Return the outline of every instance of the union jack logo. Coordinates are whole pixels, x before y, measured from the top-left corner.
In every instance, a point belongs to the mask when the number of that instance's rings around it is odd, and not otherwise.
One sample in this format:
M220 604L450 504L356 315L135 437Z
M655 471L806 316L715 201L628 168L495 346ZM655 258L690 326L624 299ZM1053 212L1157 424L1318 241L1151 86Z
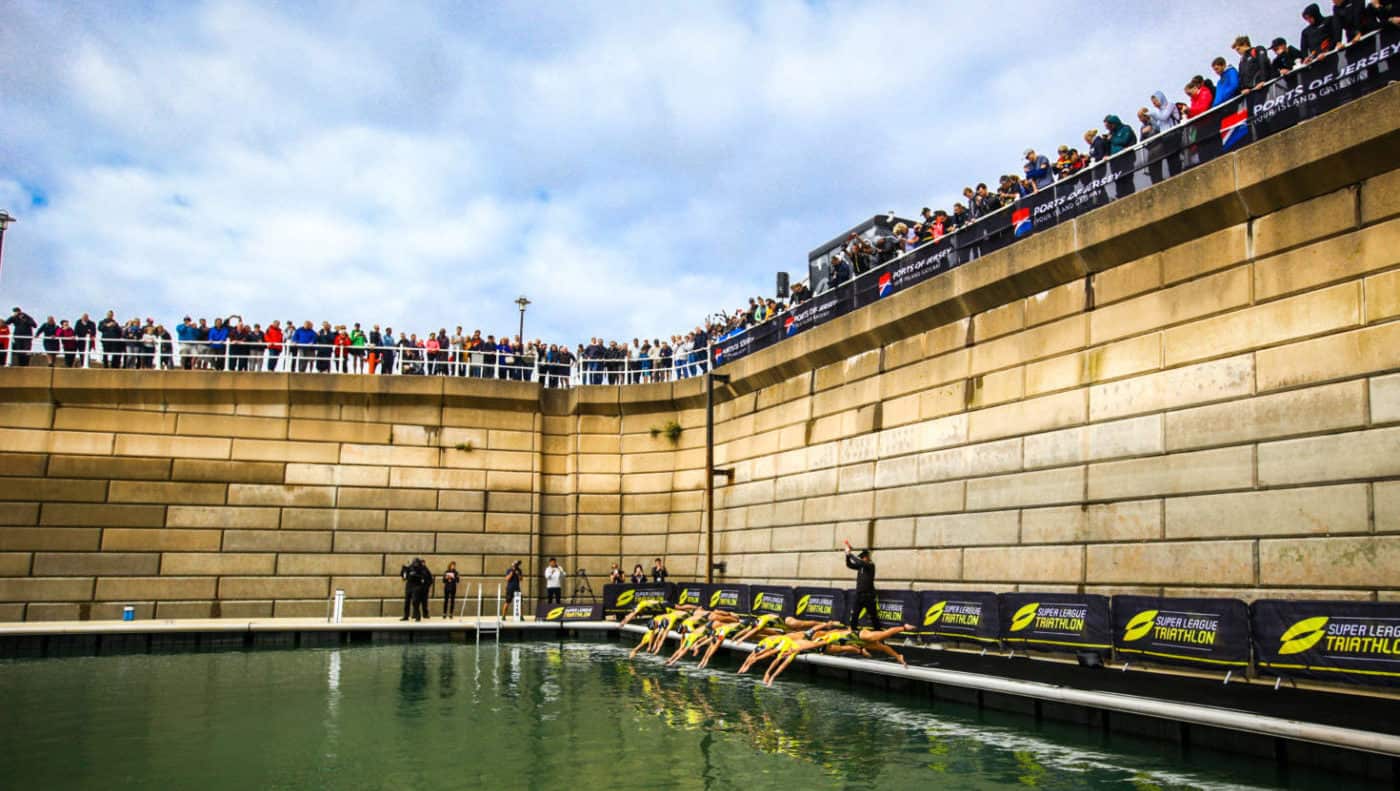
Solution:
M795 320L793 316L788 316L785 320L784 324L785 334L789 336L796 332Z
M878 297L884 297L892 293L892 274L887 272L880 275L878 282Z

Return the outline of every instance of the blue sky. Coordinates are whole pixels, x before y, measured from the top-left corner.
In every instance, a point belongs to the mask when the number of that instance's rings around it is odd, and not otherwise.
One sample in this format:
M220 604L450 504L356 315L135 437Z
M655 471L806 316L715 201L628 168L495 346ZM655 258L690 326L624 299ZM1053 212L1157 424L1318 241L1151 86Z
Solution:
M1181 99L1181 85L1225 54L1236 34L1297 39L1301 2L1183 2L1118 6L1101 2L910 3L257 3L253 2L79 3L9 0L0 23L0 206L20 219L6 235L0 297L41 317L106 311L172 323L183 315L375 323L419 333L444 326L515 333L517 294L531 298L525 335L553 341L669 336L773 288L774 271L805 274L807 251L861 220L890 208L911 216L923 205L950 207L964 185L1016 170L1025 147L1052 153L1112 112L1128 120L1156 88Z

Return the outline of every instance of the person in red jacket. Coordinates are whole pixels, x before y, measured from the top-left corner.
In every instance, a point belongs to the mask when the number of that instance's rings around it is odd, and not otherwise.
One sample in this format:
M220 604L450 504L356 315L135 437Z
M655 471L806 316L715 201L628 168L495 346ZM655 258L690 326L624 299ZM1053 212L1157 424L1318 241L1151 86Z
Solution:
M1183 90L1191 100L1186 112L1187 118L1193 118L1209 110L1214 102L1214 86L1202 76L1197 75L1188 82Z
M0 321L0 367L8 365L8 352L10 340L10 332L9 325Z
M343 325L337 328L333 341L333 353L334 361L332 370L339 372L346 372L345 362L347 357L346 353L351 343L350 338Z
M285 339L279 321L274 320L264 333L263 339L268 352L266 366L267 372L276 370L279 358L282 351Z
M55 335L59 340L63 354L66 367L70 368L74 367L77 349L77 344L75 331L68 320L64 319L60 323Z

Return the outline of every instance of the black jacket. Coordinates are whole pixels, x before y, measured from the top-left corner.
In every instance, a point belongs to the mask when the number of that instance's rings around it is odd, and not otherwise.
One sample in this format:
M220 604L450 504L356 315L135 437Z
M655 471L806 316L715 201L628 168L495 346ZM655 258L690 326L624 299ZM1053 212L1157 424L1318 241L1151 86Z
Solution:
M1239 85L1241 89L1252 89L1274 77L1276 73L1271 72L1267 50L1261 47L1253 47L1242 55L1237 69L1239 77Z
M75 337L80 338L90 337L96 335L96 325L90 320L85 321L80 319L74 323Z
M1273 58L1270 64L1274 76L1282 74L1284 70L1290 71L1296 67L1298 63L1303 57L1302 53L1295 47L1288 45L1284 51Z
M1332 39L1335 44L1342 44L1373 29L1369 23L1370 14L1366 10L1367 3L1362 0L1344 0L1340 5L1334 5L1331 22L1332 30Z
M856 590L858 594L869 593L873 594L875 590L875 565L872 561L864 560L855 555L848 552L845 557L846 566L850 569L857 571Z
M1304 28L1300 35L1300 49L1307 56L1314 57L1329 51L1335 46L1335 42L1332 19L1322 14L1317 3L1313 3L1306 7L1303 13L1304 17L1311 17L1315 21Z

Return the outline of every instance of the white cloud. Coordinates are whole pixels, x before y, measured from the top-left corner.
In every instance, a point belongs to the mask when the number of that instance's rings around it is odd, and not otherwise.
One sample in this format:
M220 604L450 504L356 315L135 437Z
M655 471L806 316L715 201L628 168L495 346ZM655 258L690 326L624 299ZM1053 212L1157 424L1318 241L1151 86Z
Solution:
M1173 95L1238 33L1296 36L1294 11L1260 0L1227 6L1198 2L1121 10L1088 1L920 8L886 1L864 4L744 3L475 6L456 4L287 6L217 0L147 12L103 4L76 7L18 0L0 34L0 105L6 108L6 141L0 148L0 206L21 217L7 238L3 290L35 312L67 315L116 309L173 320L186 313L389 323L411 332L460 325L492 332L516 327L515 295L532 298L526 333L572 344L590 337L668 336L771 288L776 269L804 274L806 251L873 213L949 204L964 185L1014 170L1027 144L1049 152L1111 112L1126 118L1158 87Z

